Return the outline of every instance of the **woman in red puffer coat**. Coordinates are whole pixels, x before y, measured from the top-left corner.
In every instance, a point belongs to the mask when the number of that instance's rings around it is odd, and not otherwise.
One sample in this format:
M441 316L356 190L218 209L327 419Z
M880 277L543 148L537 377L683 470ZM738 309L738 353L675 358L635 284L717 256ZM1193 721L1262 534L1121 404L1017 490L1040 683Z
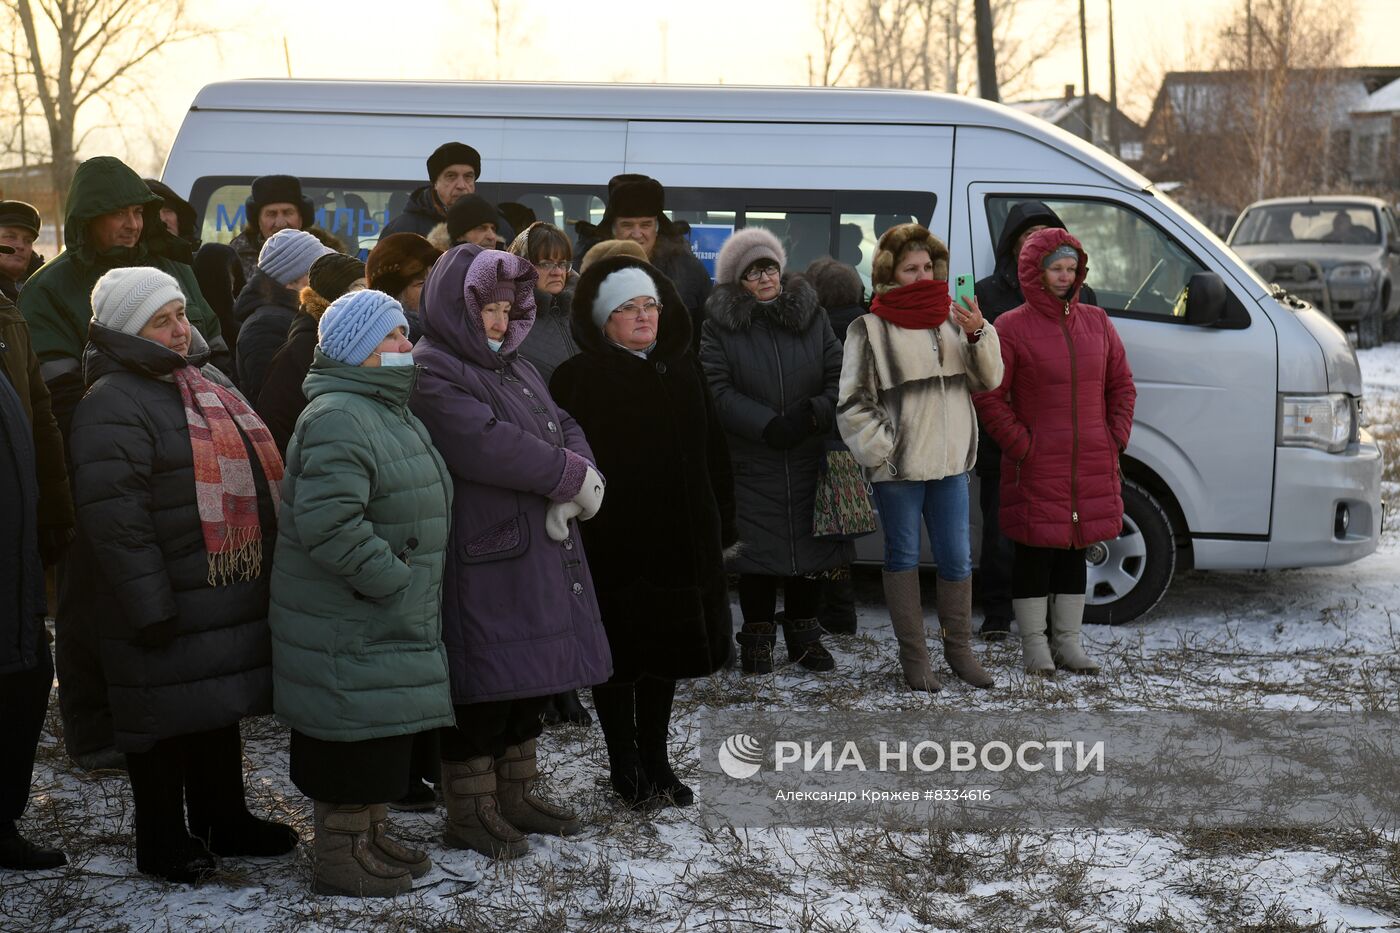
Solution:
M1013 609L1021 634L1024 664L1029 673L1052 673L1058 667L1081 673L1095 673L1099 666L1082 651L1081 634L1086 584L1085 547L1120 534L1123 509L1118 458L1129 442L1136 392L1124 348L1104 310L1078 302L1088 258L1080 243L1064 229L1049 228L1032 235L1023 246L1017 270L1026 303L997 318L1005 375L998 389L976 395L973 400L986 428L1002 449L1000 530L1017 545L1013 566ZM1047 611L1052 636L1047 640Z

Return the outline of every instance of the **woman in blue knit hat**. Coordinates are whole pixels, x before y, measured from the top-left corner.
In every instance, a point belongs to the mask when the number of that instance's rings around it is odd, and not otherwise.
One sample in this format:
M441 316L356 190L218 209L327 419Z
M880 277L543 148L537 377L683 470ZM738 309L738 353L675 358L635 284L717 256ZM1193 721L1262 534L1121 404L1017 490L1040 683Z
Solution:
M287 449L283 504L271 585L274 709L291 728L291 778L315 804L313 891L323 894L385 897L406 892L431 866L426 854L389 837L387 802L401 799L409 788L409 763L415 735L454 723L438 606L448 534L452 487L444 464L408 403L417 377L400 303L380 291L347 292L328 307L320 319L318 343L304 388L309 404L299 418Z

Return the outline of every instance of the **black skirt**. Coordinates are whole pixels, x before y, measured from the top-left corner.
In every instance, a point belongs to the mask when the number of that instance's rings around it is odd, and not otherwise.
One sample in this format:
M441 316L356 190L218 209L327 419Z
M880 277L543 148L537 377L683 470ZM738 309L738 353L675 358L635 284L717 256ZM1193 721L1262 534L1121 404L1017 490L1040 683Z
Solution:
M377 804L400 800L408 793L415 735L409 734L357 741L327 741L311 737L292 729L290 745L290 775L295 786L311 800L339 804Z

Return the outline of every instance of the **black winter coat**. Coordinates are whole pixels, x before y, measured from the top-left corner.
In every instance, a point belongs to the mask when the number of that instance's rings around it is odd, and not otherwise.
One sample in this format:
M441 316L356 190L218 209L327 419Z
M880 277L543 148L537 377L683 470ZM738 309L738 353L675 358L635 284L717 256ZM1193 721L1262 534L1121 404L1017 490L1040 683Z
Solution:
M380 239L396 233L414 233L425 237L439 224L445 222L445 213L439 208L433 185L429 184L415 189L410 195L407 203L402 212L385 224L380 234Z
M298 293L280 284L259 270L255 272L239 295L232 311L239 324L236 353L238 386L249 400L257 401L272 360L287 339L289 329L299 310Z
M703 264L693 253L686 235L690 226L683 222L672 222L663 218L650 264L673 282L678 297L690 313L692 349L697 351L705 312L705 304L713 288L713 282ZM580 263L590 248L597 243L612 238L611 233L596 225L581 221L574 225L579 240L575 253Z
M38 513L39 491L34 442L28 414L18 394L7 379L0 375L0 675L29 670L39 664L39 647L47 604L43 566L38 547Z
M836 309L827 309L827 315L833 331L838 340L844 343L849 326L855 319L867 313L868 309L861 304L856 304Z
M318 319L305 312L298 312L288 330L286 340L269 363L260 392L256 399L255 409L270 431L280 452L284 457L298 419L308 404L302 385L310 370L318 340Z
M437 227L446 222L446 213L440 209L433 185L429 184L416 189L411 194L403 211L386 224L379 235L380 240L395 233L416 233L426 238ZM508 245L515 237L514 228L498 209L496 220L497 233Z
M833 568L845 562L847 550L842 542L813 539L812 530L818 472L825 458L826 440L833 430L843 352L809 282L796 274L785 281L783 291L775 301L764 307L737 283L718 286L709 299L701 343L701 359L731 456L741 548L729 566L734 572L780 576L796 576ZM792 450L776 450L763 441L763 431L774 417L801 412L806 401L815 419L815 431Z
M519 347L519 355L530 362L539 372L542 379L548 384L555 369L565 361L579 352L579 347L572 334L570 317L573 282L555 297L540 289L535 288L536 317L531 330Z
M703 677L721 668L729 656L732 625L722 549L735 542L734 505L729 456L700 365L691 351L690 322L673 284L642 260L622 255L595 263L580 279L572 310L573 332L582 352L557 368L550 385L551 395L583 428L607 485L603 508L580 527L613 657L614 682L630 682L645 674L668 678ZM656 278L664 307L657 343L645 360L606 341L589 313L602 278L625 266L637 266Z
M166 378L183 365L205 365L209 352L199 339L187 359L153 342L93 324L83 364L87 390L74 415L71 442L79 533L95 559L92 584L96 599L105 609L100 618L101 656L107 681L117 749L127 752L147 751L157 740L232 725L247 716L271 712L272 693L270 632L266 618L277 521L272 496L251 445L247 445L256 490L263 541L261 573L252 580L212 587L196 497L193 454L179 388ZM147 627L174 619L175 639L162 647L142 648L133 641ZM226 382L218 370L204 366L206 378Z
M1015 244L1020 235L1030 226L1037 225L1065 230L1065 225L1054 211L1042 202L1034 200L1020 201L1011 208L996 247L994 273L975 282L975 294L979 307L987 321L994 323L997 317L1025 303L1020 285L1018 269L1019 256L1015 254ZM979 476L1000 476L1001 449L982 426L979 417L979 434L976 470ZM1093 289L1086 284L1081 287L1081 303L1098 305Z

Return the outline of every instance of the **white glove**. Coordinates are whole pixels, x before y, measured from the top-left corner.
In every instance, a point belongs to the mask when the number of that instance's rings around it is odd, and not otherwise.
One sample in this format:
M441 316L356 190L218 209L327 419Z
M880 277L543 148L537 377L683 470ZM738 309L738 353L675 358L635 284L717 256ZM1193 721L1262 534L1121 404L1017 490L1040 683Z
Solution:
M604 482L601 476L591 465L587 470L584 482L580 491L572 501L581 507L580 520L587 521L596 515L602 503L604 495Z
M571 501L563 503L552 503L548 506L545 523L548 536L555 542L563 542L569 535L568 522L584 510L577 502Z

